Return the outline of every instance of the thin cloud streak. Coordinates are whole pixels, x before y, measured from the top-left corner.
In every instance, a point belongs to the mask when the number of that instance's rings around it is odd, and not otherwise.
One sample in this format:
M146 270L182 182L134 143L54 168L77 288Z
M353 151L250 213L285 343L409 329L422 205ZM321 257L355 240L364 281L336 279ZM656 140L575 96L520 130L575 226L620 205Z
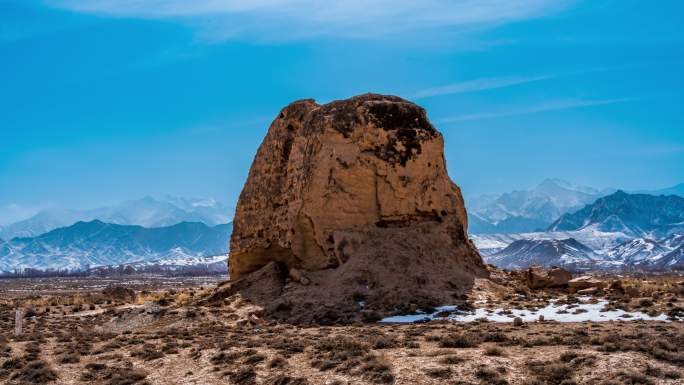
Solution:
M481 78L427 89L419 91L415 94L415 99L420 99L435 96L474 92L507 87L555 78L557 76L551 75L538 75L540 76L521 77L523 76L515 77Z
M553 74L544 74L529 76L512 76L483 78L475 79L426 89L418 91L414 96L415 99L423 99L429 97L482 91L501 88L554 79L562 77L618 70L624 69L626 67L603 67L583 70L578 70Z
M470 121L490 119L531 114L551 111L555 111L594 106L608 105L633 101L638 99L632 98L617 98L613 99L583 100L572 99L547 102L534 106L517 109L495 112L459 115L436 120L436 123L448 123L464 121Z
M544 17L564 9L577 0L428 0L421 2L409 0L194 0L43 0L47 5L72 11L114 17L123 17L178 20L196 28L215 39L229 38L241 35L255 35L266 39L283 40L317 36L354 37L371 38L420 30L443 29L466 29L474 27L498 25L523 20Z

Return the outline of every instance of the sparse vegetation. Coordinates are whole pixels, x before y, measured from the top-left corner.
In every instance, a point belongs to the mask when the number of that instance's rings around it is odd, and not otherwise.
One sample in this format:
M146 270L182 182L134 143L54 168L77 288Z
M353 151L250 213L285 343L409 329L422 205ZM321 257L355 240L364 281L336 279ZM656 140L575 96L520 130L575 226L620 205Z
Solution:
M495 385L507 385L508 381L503 377L501 372L485 366L481 365L476 368L474 375L480 382L484 384Z
M503 350L500 347L496 346L489 346L485 348L484 354L488 356L503 356L504 354Z
M86 371L80 377L81 381L92 383L100 383L108 385L123 385L144 384L147 373L143 370L127 367L115 367L104 364L96 363L92 363L85 366Z
M0 369L0 379L6 378L11 383L23 385L36 384L46 384L57 380L57 373L43 361L27 355L23 357L9 359L5 361Z
M237 370L233 372L229 373L229 377L232 383L238 385L250 385L256 383L256 373L252 367L242 367Z
M521 328L509 323L476 322L472 323L436 322L408 325L301 326L271 323L260 319L258 311L238 297L218 306L200 306L192 300L203 296L182 290L163 292L136 290L135 300L106 298L101 291L70 296L33 296L29 300L36 316L25 319L24 334L18 337L0 331L0 383L23 384L57 383L74 377L82 383L119 385L165 384L161 378L214 378L220 382L236 384L299 385L328 383L332 384L373 383L457 384L594 385L631 384L675 384L682 379L684 325L680 323L640 322L564 324L549 322L527 322ZM615 303L627 304L635 309L673 309L683 306L682 298L661 290ZM516 302L516 307L533 310L544 306L551 298L528 293L525 297L508 294L507 301ZM0 298L0 326L7 331L13 331L13 311L17 300ZM565 296L562 300L574 313L578 298ZM74 306L87 311L86 315L71 314ZM614 360L614 355L626 355L630 360ZM164 299L168 302L161 307L158 299Z
M462 363L466 361L465 359L459 356L453 355L449 355L445 357L443 357L440 361L440 363L447 365L456 365Z
M562 384L567 385L572 383L573 379L573 371L571 367L566 364L553 362L532 361L528 363L528 367L532 375L539 381L544 384L553 385L560 385Z
M138 350L134 350L131 354L132 357L137 357L144 360L149 361L158 359L163 357L164 353L155 346L151 344L145 344Z
M443 348L473 348L479 346L480 342L478 337L471 333L454 333L442 337L439 342L439 346Z
M423 370L427 376L438 379L446 379L450 377L451 377L452 373L451 369L447 367L429 367L431 368L427 368L423 369Z

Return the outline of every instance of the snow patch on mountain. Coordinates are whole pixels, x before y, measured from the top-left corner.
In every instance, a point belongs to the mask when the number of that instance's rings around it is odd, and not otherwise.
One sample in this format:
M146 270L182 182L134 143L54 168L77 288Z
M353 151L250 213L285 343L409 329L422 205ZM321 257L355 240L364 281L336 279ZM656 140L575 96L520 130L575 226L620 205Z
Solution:
M599 258L592 249L572 238L564 239L521 239L515 241L502 250L487 257L487 262L502 268L511 269L523 269L535 265L539 265L547 267L554 266L560 266L574 270L590 268L594 266Z
M623 243L607 251L604 255L608 258L615 261L621 261L626 264L641 263L645 261L656 261L671 250L662 246L652 239L641 238L637 238Z
M621 232L603 232L592 226L578 231L512 234L487 234L471 235L471 238L487 261L503 268L516 268L525 267L532 261L545 266L558 265L568 265L572 268L619 269L645 269L666 270L676 268L684 268L684 234L673 234L661 239L643 238L636 238ZM563 240L572 239L588 249L566 244L562 246Z

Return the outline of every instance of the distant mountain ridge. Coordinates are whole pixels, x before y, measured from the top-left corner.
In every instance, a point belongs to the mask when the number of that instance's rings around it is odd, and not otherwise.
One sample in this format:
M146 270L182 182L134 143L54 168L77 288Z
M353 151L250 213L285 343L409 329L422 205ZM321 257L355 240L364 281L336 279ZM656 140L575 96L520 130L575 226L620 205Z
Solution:
M509 234L473 234L473 238L488 262L503 268L523 268L533 264L548 266L558 265L573 269L642 270L684 270L684 198L674 195L627 194L621 190L593 202L572 213L564 214L544 232Z
M95 220L88 222L81 222L34 237L15 238L0 244L0 271L12 272L16 269L28 268L45 269L82 269L86 266L104 266L157 260L182 259L220 255L227 253L229 236L232 231L232 224L212 226L196 222L184 222L167 227L147 228L140 226L111 224Z
M614 237L612 242L608 242L605 248L590 247L585 243L571 237L573 236L584 237L589 236L585 230L567 232L515 234L507 239L499 235L486 234L477 236L473 239L487 262L505 269L521 269L534 265L549 266L560 266L572 270L609 270L613 271L628 270L654 270L661 271L684 270L684 244L674 247L663 239L657 240L646 238L623 239L621 233L602 233L601 237Z
M499 267L509 269L522 269L533 265L552 266L561 266L575 270L589 268L595 265L595 260L599 259L592 249L572 238L564 239L543 239L535 240L523 239L515 241L502 250L488 257L486 262L494 264Z
M55 209L43 210L30 218L8 225L0 227L0 238L7 240L17 237L33 237L61 227L69 226L79 221L87 221L98 220L108 223L124 225L137 225L150 228L169 226L183 222L200 222L212 226L229 222L232 212L229 208L212 199L191 199L168 196L161 198L148 197L88 210Z
M662 195L677 195L684 198L684 183L681 183L674 186L662 189L654 190L645 190L629 191L629 193L636 194Z
M643 236L653 232L658 236L666 236L679 227L684 227L684 198L674 195L663 195L657 196L645 194L628 194L623 191L619 191L615 193L599 199L595 202L573 213L563 215L549 227L547 231L563 231L580 230L591 226L601 231L610 232L621 232L635 236Z
M499 234L544 231L562 215L576 211L602 197L615 193L618 189L608 188L600 190L592 187L578 185L559 179L546 179L533 189L529 190L517 190L499 195L482 195L466 199L469 221L469 234ZM634 194L665 195L676 195L684 198L684 182L671 187L655 190L642 190L627 193Z
M480 209L469 211L469 233L487 261L505 268L523 268L530 264L561 265L576 269L654 269L661 270L684 269L684 198L674 195L631 194L620 190L603 196L605 192L556 180L546 180L532 191L517 191L496 197L488 196L472 203ZM212 200L197 200L167 197L159 199L147 198L89 211L72 212L56 219L58 212L44 212L15 225L24 225L27 232L38 232L42 228L58 227L39 235L23 237L0 236L0 271L12 271L19 268L56 269L80 269L86 266L131 266L151 270L158 266L182 269L190 265L213 266L206 258L226 254L232 225L208 225L228 217L229 210ZM151 227L112 223L100 219L80 221L63 227L58 225L75 217L97 215L121 222L139 222ZM601 197L562 215L550 224L545 222L550 215L583 201L596 193ZM677 190L679 185L655 192ZM474 233L478 226L486 231ZM160 223L171 223L167 225L155 226Z
M95 275L115 275L119 272L124 274L128 274L132 272L137 273L167 274L196 275L219 274L226 275L228 272L227 267L227 259L225 253L220 255L201 257L185 257L170 259L133 262L116 265L99 266L88 270L89 273Z
M664 268L681 271L684 270L684 245L679 247L671 252L665 255L659 260L654 264L660 268Z
M651 260L659 259L661 255L667 254L670 250L652 239L642 238L637 238L618 245L606 252L606 256L610 259L622 262L629 265L634 264L641 264Z

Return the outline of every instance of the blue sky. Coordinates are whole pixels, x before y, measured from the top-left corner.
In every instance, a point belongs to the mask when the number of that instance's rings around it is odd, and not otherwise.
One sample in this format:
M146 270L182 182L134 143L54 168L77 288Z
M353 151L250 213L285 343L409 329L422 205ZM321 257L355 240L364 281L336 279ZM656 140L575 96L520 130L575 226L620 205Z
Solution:
M548 176L593 186L642 189L666 187L684 181L684 33L682 25L683 1L464 0L419 2L403 0L331 1L293 0L0 0L0 214L6 222L43 207L89 207L142 196L169 194L196 197L212 197L234 205L257 147L278 110L295 99L312 98L324 102L366 92L397 94L421 104L445 136L449 173L467 196L532 187Z

